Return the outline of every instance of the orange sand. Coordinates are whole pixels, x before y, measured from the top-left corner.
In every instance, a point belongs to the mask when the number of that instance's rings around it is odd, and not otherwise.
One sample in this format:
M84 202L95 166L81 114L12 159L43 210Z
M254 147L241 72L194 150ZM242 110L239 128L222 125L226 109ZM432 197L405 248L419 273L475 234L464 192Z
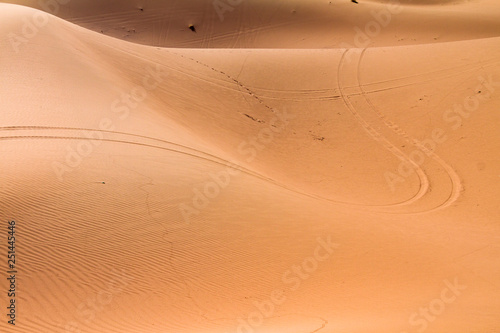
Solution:
M495 0L453 1L372 1L267 0L221 1L226 11L218 13L212 1L139 1L0 1L0 206L2 273L0 281L1 332L304 333L483 333L500 331L500 210L498 204L500 158L500 7ZM8 324L7 226L9 220L16 220L16 326Z

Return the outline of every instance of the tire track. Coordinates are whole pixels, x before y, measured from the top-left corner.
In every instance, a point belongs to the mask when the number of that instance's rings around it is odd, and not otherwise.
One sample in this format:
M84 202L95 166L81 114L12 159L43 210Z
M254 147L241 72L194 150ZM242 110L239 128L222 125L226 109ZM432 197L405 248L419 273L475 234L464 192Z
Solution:
M386 126L398 135L404 138L406 142L416 147L436 161L446 172L451 183L452 188L448 197L444 202L437 206L421 213L428 213L448 207L454 203L460 196L462 189L461 180L456 171L452 167L436 154L423 145L417 140L411 137L403 130L395 124L386 120L386 116L382 114L378 108L371 102L361 82L361 76L360 65L364 56L366 49L363 49L360 55L357 70L357 79L361 93L364 99L377 116L384 124Z
M12 126L10 127L0 127L0 131L11 130L19 130L28 128L43 129L85 130L97 132L116 133L154 140L191 150L193 152L187 152L177 149L164 147L146 143L106 138L98 139L94 139L82 136L59 136L49 135L45 136L39 135L27 135L5 136L0 136L0 140L33 139L48 139L71 140L81 140L102 141L126 144L130 144L140 146L159 149L181 154L208 161L215 164L241 171L249 176L254 177L294 193L300 195L319 200L325 201L331 204L336 204L351 207L366 208L370 209L379 208L388 208L398 206L407 205L409 201L403 201L398 203L387 205L369 205L332 199L312 193L305 192L286 185L252 170L219 157L185 146L168 141L144 136L121 132L93 130L89 129L66 127L47 127L25 126ZM196 153L200 153L207 156L196 155Z
M108 139L104 138L100 139L95 139L82 136L81 137L75 136L35 136L37 135L25 136L20 135L18 136L6 136L0 137L0 140L39 139L79 140L92 141L101 141L119 143L128 144L153 148L159 149L172 152L186 155L192 157L208 161L226 167L230 167L236 170L242 171L247 174L261 179L265 181L270 181L275 183L275 181L240 165L236 165L229 161L221 159L219 161L197 155L193 153L186 152L172 148L168 148L156 145L149 144L138 142L114 139Z
M85 131L101 133L107 133L116 134L134 137L147 139L167 144L174 146L183 148L193 152L199 153L201 154L223 162L228 162L228 161L218 157L218 156L187 146L170 141L147 136L135 134L124 132L105 130L101 130L85 128L71 127L62 127L40 126L8 126L4 127L0 127L0 131L19 130L62 130ZM95 138L96 141L100 139ZM0 137L0 139L4 137Z
M385 91L403 87L408 87L425 83L432 82L438 79L445 79L455 77L461 75L465 72L474 71L489 65L493 65L500 62L497 58L493 58L483 61L479 61L469 64L452 67L428 72L411 75L403 77L373 82L363 85L364 88L373 87L387 83L393 83L397 85L388 87L375 89L365 92L369 93ZM414 82L403 84L398 84L398 82L403 82L408 81L409 78Z
M200 156L190 153L170 148L130 141L110 139L90 139L86 137L56 136L5 136L0 138L0 140L16 140L29 139L52 140L87 140L102 141L134 145L152 148L160 149L201 159L229 168L240 171L251 177L253 177L301 196L323 201L332 204L342 205L348 207L356 207L360 209L370 209L391 207L404 204L404 202L388 205L368 205L361 203L357 203L338 200L335 200L312 193L305 192L292 187L288 186L273 179L265 176L257 172L236 164L229 161L225 163Z
M410 198L400 203L382 206L387 208L411 205L423 197L427 192L429 188L429 181L427 176L420 166L411 160L398 148L388 140L371 125L366 121L356 109L349 99L349 98L353 96L345 94L342 79L343 69L345 65L345 59L348 52L353 52L351 49L344 51L338 65L337 77L338 89L345 106L353 115L357 121L369 136L398 158L402 162L407 163L413 167L416 172L420 182L419 188L416 194ZM356 71L359 72L359 58L356 64Z
M204 78L200 75L195 75L191 72L187 72L160 62L148 59L135 52L121 48L115 48L119 52L124 53L136 58L158 65L169 70L170 71L179 73L186 76L226 90L235 92L242 93L241 87L246 91L245 93L255 99L261 104L267 108L272 112L274 112L274 110L266 104L249 88L240 81L222 71L216 69L191 57L188 57L178 53L174 52L170 49L161 49L162 51L176 56L183 59L188 59L201 65L206 67L215 72L222 75L230 81L212 78L208 79ZM94 41L106 47L110 46L97 40ZM216 81L218 81L232 85L229 86L222 84ZM233 88L233 83L236 83L238 88Z
M247 93L249 95L255 99L261 105L269 110L273 113L275 112L272 107L271 107L264 102L255 92L242 83L242 82L228 74L222 71L210 66L207 64L195 59L188 56L186 56L170 51L166 51L172 54L174 54L182 58L188 59L213 71L219 74L223 75L235 83L240 87L244 89Z

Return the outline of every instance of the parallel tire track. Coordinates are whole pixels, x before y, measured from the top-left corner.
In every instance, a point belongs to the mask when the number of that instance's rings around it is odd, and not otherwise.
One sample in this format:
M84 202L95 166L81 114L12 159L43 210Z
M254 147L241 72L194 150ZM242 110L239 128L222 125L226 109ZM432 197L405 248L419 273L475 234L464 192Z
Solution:
M401 161L412 165L418 176L420 181L419 189L415 195L404 201L399 203L383 206L389 208L391 207L406 206L413 204L425 195L429 188L429 181L427 176L420 166L411 160L398 148L383 136L361 116L349 99L349 96L344 91L342 80L345 64L346 56L348 52L355 52L349 49L342 54L342 55L338 65L337 76L337 82L340 94L345 106L352 114L368 135L374 140L378 142ZM359 60L356 64L357 68L356 71L359 72Z
M417 140L411 137L403 130L398 126L386 120L386 118L374 104L370 100L360 80L361 75L360 66L362 60L365 53L366 49L363 49L360 55L357 72L357 79L362 96L377 116L384 124L386 126L398 135L402 137L409 143L413 145L429 156L431 156L446 172L452 185L452 189L447 199L439 205L434 208L424 211L426 213L442 209L450 206L459 198L462 188L461 180L456 171L452 167L436 154L423 145Z

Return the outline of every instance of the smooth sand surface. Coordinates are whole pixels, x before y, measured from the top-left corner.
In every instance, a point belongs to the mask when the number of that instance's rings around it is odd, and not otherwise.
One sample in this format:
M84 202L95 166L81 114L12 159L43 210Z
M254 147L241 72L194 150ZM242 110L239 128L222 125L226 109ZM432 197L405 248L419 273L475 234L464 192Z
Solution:
M1 332L29 332L350 333L492 333L500 331L500 209L497 202L500 194L500 6L495 0L453 1L407 0L398 5L388 0L357 1L233 1L220 18L212 1L0 1L0 209L2 257L7 258L7 221L16 220L16 326L8 324L7 270L3 265L0 286Z

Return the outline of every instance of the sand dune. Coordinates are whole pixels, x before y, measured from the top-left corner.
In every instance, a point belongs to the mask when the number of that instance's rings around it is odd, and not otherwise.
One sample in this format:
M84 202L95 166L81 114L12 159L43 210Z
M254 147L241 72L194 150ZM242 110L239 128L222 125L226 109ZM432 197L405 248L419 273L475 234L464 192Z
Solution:
M416 332L495 332L500 328L498 219L500 124L500 13L494 1L402 1L398 7L388 1L244 1L225 12L222 22L212 1L107 1L95 2L73 0L56 2L3 1L0 5L0 98L0 215L6 240L8 221L16 220L16 318L14 327L4 313L0 326L1 332L198 332L202 333L301 332L341 333ZM7 311L9 280L1 278L1 305ZM385 27L372 13L389 13ZM365 39L358 31L373 31Z
M40 9L102 34L141 44L166 47L199 48L285 48L289 49L334 48L346 48L376 46L393 46L438 43L468 39L495 37L499 35L497 2L493 0L458 1L436 0L360 0L357 5L348 0L280 0L276 1L262 0L218 0L164 1L110 0L106 1L70 0L9 0L4 2L21 4ZM196 29L196 33L188 28L192 24Z

